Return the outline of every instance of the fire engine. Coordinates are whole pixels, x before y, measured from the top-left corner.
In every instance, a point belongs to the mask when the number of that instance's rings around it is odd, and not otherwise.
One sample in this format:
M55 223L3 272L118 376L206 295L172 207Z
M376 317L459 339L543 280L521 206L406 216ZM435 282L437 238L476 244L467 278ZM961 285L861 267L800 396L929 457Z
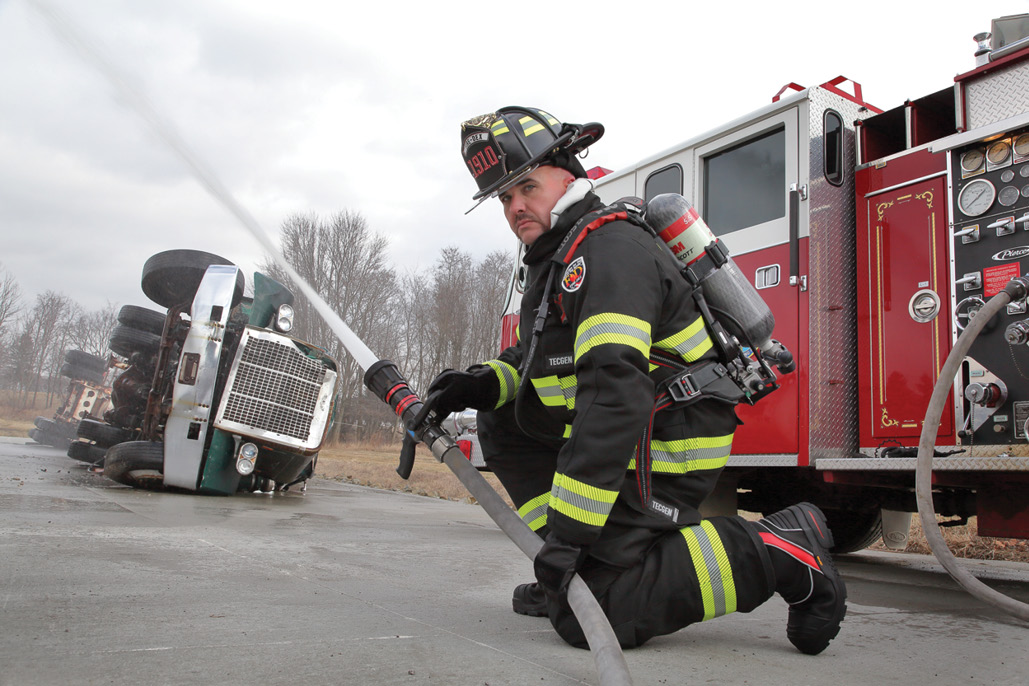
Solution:
M591 169L603 201L678 193L691 200L776 316L774 336L794 354L798 371L779 377L780 389L760 403L739 406L740 427L718 489L706 506L709 513L774 511L800 500L811 500L826 510L840 553L865 548L881 536L889 547L905 546L914 501L915 457L929 397L954 341L978 310L1013 277L1029 271L1029 14L994 19L991 34L979 34L975 68L954 78L954 84L884 112L863 100L861 85L841 76L810 89L789 83L765 107L620 170ZM960 367L937 437L932 476L936 511L961 523L975 515L980 536L1029 538L1029 503L1023 495L1029 485L1029 313L1025 300L1014 302L979 335ZM503 346L512 342L522 287L520 263L516 267L503 321Z

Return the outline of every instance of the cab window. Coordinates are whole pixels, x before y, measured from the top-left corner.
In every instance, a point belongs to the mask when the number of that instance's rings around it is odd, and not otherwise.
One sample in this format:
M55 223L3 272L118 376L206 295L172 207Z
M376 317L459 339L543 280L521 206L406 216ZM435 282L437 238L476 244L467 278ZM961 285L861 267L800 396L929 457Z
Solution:
M786 180L785 127L779 128L703 158L703 214L709 226L717 236L785 217L786 210L784 189Z
M653 173L647 178L644 188L644 199L647 203L656 196L662 194L669 193L682 194L683 186L683 174L682 169L678 164L674 164L661 169Z

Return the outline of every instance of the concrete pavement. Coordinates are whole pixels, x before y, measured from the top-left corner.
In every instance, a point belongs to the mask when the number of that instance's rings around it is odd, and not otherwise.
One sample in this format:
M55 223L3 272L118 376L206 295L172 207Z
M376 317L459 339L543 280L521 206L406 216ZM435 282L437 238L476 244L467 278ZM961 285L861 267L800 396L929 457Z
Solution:
M532 576L531 565L477 506L320 480L312 481L307 494L250 495L223 498L135 491L93 475L55 449L20 439L0 439L0 684L490 684L598 684L590 653L565 646L545 620L518 616L510 611L510 590ZM964 595L928 561L914 569L899 556L857 555L839 561L850 588L850 607L841 634L825 653L813 658L796 653L785 637L786 605L776 597L749 615L732 615L655 640L626 656L636 684L827 684L867 684L870 680L899 683L1025 683L1026 627ZM999 566L1008 591L1029 599L1029 565Z

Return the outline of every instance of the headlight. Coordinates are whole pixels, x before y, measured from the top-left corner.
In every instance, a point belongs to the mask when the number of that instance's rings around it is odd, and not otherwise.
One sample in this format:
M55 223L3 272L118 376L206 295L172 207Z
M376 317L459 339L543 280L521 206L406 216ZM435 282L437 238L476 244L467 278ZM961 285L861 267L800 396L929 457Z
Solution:
M256 445L252 443L244 443L240 448L237 458L236 467L237 472L244 476L251 474L254 471L256 459L259 451Z
M275 319L274 328L283 333L287 333L292 330L293 326L294 312L293 308L289 304L284 304L278 307Z

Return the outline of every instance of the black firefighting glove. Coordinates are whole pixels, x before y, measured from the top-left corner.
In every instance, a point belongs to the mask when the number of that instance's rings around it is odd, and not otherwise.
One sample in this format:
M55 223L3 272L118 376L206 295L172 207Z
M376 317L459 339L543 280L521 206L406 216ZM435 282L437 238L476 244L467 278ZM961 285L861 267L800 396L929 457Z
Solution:
M587 555L587 548L565 541L553 533L550 533L534 559L534 570L537 579L546 592L551 595L562 595L566 593L571 580Z
M494 408L499 396L499 382L494 371L486 365L474 365L464 372L448 369L439 374L429 385L426 397L439 393L434 405L437 416L442 418L469 407L479 410L489 410Z

